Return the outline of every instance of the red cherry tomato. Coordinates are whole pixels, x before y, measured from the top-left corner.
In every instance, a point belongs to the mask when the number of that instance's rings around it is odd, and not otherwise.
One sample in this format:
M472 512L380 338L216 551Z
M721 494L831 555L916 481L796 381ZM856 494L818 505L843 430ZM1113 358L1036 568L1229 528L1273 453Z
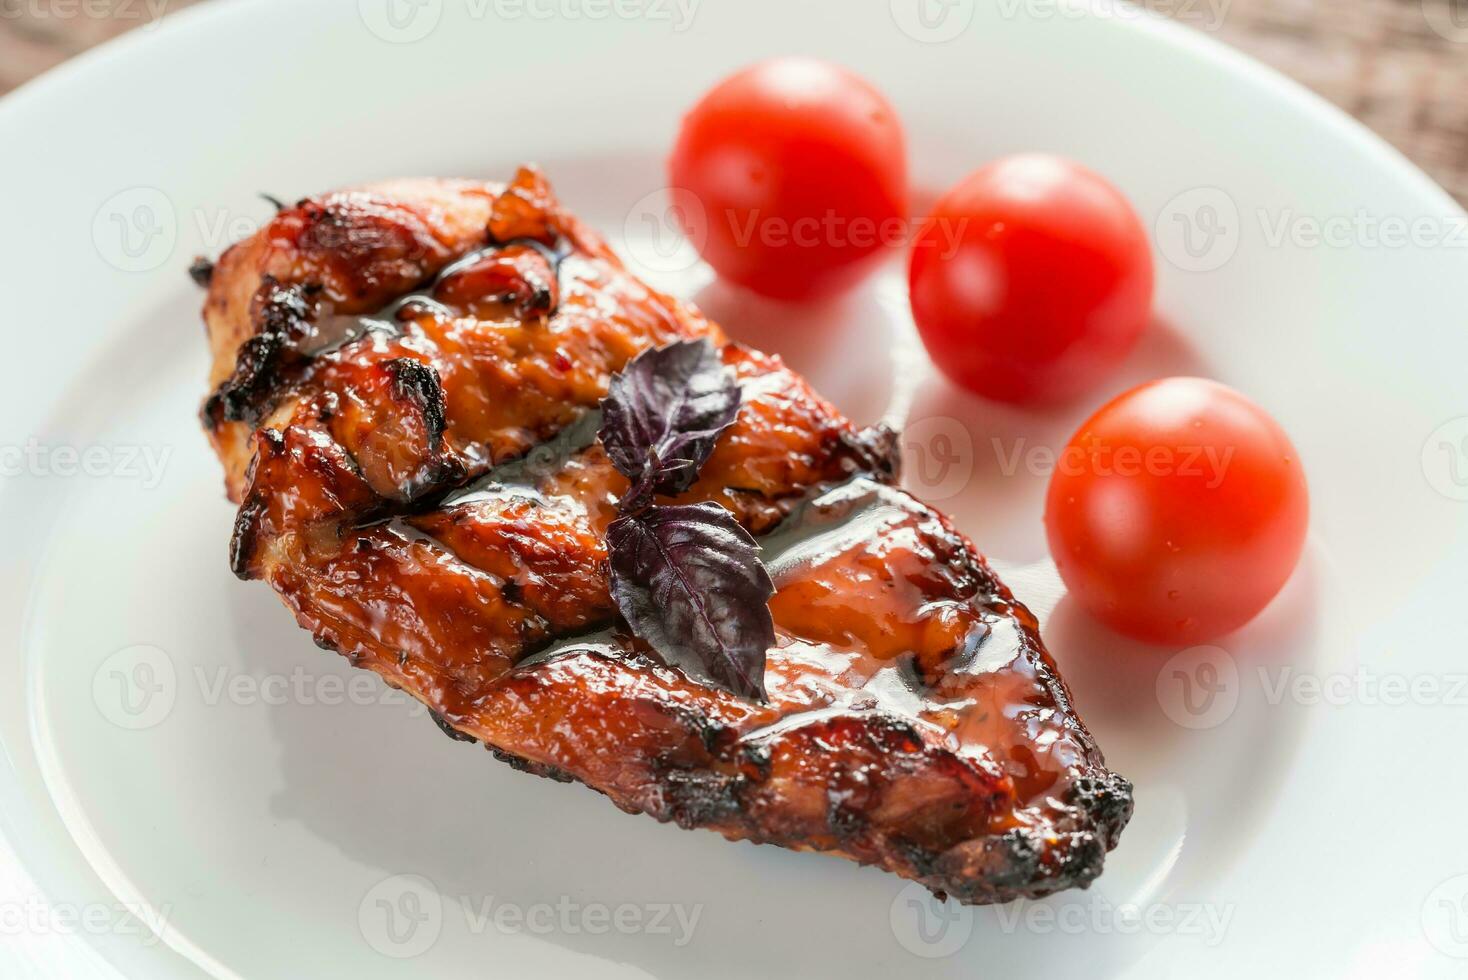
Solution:
M935 364L957 384L986 397L1013 402L1053 400L1074 396L1098 381L1129 352L1150 318L1154 273L1147 232L1128 201L1105 179L1078 164L1058 157L1030 153L1001 159L974 172L943 196L923 223L915 240L910 269L910 297L916 325Z
M670 185L690 196L700 214L680 215L704 258L725 278L773 298L797 299L830 293L854 283L869 267L874 252L907 241L905 143L897 115L883 96L860 77L839 66L811 58L786 57L755 64L718 83L685 117L669 163Z
M1070 592L1091 613L1120 632L1151 642L1185 644L1207 641L1242 626L1260 612L1286 583L1301 554L1308 524L1308 493L1301 463L1288 437L1271 417L1243 395L1217 382L1194 378L1171 378L1143 384L1112 400L1081 426L1059 460L1048 490L1045 520L1052 555Z

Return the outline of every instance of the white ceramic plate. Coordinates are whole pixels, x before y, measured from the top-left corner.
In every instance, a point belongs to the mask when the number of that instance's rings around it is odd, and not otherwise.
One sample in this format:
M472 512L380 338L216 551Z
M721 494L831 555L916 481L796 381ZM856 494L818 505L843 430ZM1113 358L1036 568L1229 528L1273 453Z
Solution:
M8 354L0 428L4 567L0 801L6 835L56 904L95 914L87 943L126 976L802 976L1242 976L1461 976L1468 956L1468 793L1458 756L1464 733L1468 499L1468 230L1451 200L1385 146L1325 104L1193 32L1102 3L1083 13L1045 2L820 4L787 0L410 2L212 3L91 55L0 103L0 268ZM1047 637L1113 766L1136 781L1137 815L1094 888L1008 909L933 908L896 878L831 859L742 845L625 816L587 790L526 777L442 736L422 714L311 644L263 585L236 583L224 562L232 513L194 415L206 371L196 292L183 273L195 252L216 253L270 213L257 191L287 197L398 174L505 176L527 158L545 165L567 202L607 231L662 284L696 298L740 336L780 352L857 418L906 418L914 486L953 513L1045 619ZM910 339L899 261L846 301L809 310L758 305L717 285L659 232L661 165L681 109L718 76L761 55L808 52L847 63L885 90L906 119L918 188L932 194L993 155L1030 148L1066 153L1113 177L1157 231L1160 321L1124 372L1082 404L1041 414L992 409L936 381ZM1267 405L1293 435L1308 468L1315 506L1308 558L1262 619L1208 651L1140 649L1095 627L1065 597L1045 556L1040 522L1045 456L1103 396L1146 377L1185 372L1220 377ZM120 920L114 902L163 923L161 943Z

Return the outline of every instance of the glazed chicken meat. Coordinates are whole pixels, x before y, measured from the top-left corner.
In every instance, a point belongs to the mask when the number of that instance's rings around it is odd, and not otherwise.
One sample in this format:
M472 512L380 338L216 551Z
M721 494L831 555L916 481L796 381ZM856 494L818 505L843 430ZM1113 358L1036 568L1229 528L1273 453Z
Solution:
M693 306L655 291L630 274L603 240L564 210L539 172L525 168L508 183L410 179L321 195L284 208L258 233L193 271L208 290L204 311L213 363L201 418L224 469L227 495L238 507L228 558L238 577L268 582L316 642L423 702L451 738L479 742L519 770L590 786L624 810L738 839L828 853L885 869L966 903L992 903L1089 884L1132 813L1131 784L1108 770L1042 643L1034 619L944 516L900 489L894 433L854 426L777 358L732 342ZM609 591L607 531L629 486L598 437L599 406L613 380L639 352L698 338L709 341L742 387L742 404L680 503L716 502L756 539L776 590L769 604L777 638L766 654L763 700L742 697L672 665L630 631Z

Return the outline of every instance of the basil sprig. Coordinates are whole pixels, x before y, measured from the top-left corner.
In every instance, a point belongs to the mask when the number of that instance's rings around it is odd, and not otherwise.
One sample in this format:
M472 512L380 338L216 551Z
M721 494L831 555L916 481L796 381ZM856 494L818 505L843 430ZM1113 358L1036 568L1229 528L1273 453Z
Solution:
M700 680L749 698L765 701L764 672L766 653L776 637L768 602L775 589L754 539L723 506L709 502L686 505L657 504L655 496L680 494L693 485L722 432L733 423L741 401L741 388L710 342L680 341L638 355L613 379L602 405L603 423L599 435L611 462L632 484L607 535L612 596L629 627L668 662Z

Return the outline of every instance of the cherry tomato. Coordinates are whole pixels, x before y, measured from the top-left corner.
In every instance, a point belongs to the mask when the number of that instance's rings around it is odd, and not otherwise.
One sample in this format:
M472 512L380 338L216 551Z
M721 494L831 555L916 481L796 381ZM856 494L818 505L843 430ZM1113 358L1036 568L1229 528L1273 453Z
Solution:
M944 195L918 229L910 264L910 297L916 325L935 364L956 383L983 396L1010 402L1045 401L1072 397L1095 383L1125 357L1150 319L1154 273L1147 232L1129 202L1106 179L1071 161L1050 155L1030 154L1002 158L974 172Z
M896 112L877 90L849 70L817 59L786 57L755 64L718 83L684 118L669 164L670 184L697 203L679 215L705 260L727 279L770 297L796 299L828 294L852 284L866 272L875 251L906 243L906 165L903 133Z
M1052 555L1071 594L1095 616L1121 633L1157 643L1191 644L1209 640L1236 629L1257 615L1285 585L1301 554L1308 524L1308 493L1300 459L1286 434L1266 412L1237 392L1221 384L1199 378L1171 378L1140 385L1109 402L1080 427L1057 462L1047 496L1045 522Z

